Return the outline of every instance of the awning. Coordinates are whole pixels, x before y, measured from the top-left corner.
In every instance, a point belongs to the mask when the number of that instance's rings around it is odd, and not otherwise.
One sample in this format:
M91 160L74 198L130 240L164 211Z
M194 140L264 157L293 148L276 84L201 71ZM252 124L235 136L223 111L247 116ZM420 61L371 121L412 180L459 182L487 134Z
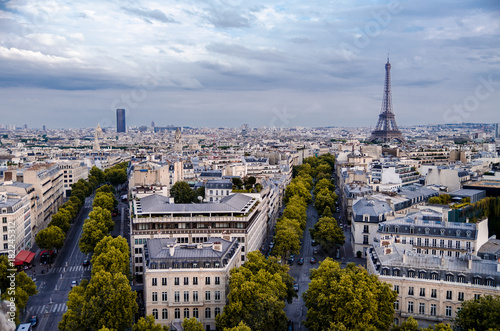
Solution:
M15 258L15 265L17 266L22 265L25 263L30 264L35 256L35 253L29 251L23 250L19 252Z

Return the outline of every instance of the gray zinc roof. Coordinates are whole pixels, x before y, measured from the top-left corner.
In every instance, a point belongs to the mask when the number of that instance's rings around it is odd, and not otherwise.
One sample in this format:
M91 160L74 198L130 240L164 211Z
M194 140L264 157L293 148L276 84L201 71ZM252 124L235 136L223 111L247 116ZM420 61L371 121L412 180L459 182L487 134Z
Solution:
M374 217L378 217L380 215L387 213L392 212L391 207L385 201L381 201L374 199L363 198L354 204L353 209L353 213L357 215L363 215L367 214Z

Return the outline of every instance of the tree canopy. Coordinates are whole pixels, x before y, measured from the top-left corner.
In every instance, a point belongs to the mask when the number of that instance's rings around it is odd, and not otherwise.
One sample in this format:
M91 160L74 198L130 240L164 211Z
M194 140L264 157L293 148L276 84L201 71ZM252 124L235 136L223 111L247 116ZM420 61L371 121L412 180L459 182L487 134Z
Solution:
M284 312L285 302L289 297L295 295L292 287L293 283L293 279L287 273L289 267L279 265L275 259L266 260L258 251L248 253L248 259L241 267L230 270L230 291L228 297L228 303L224 308L223 313L216 318L217 326L223 328L230 328L238 326L242 321L252 329L257 330L269 331L276 330L286 330L287 324L287 318ZM289 291L289 285L291 289L291 294Z
M337 225L337 221L331 217L323 217L319 219L319 220L310 231L312 239L316 240L320 245L330 253L333 254L336 248L342 246L345 241L345 237L343 232L341 228Z
M108 228L106 224L97 220L91 219L89 218L84 221L82 233L79 242L79 246L81 251L86 254L93 252L95 247L99 241L105 237L108 233Z
M65 239L65 234L62 229L57 226L52 225L38 232L35 238L35 241L40 248L47 249L60 249L63 247Z
M202 323L198 321L195 317L189 318L191 319L184 318L182 325L184 331L204 331L204 328Z
M142 317L132 326L132 331L168 331L170 327L166 326L162 326L161 324L157 324L155 320L153 315L147 315L146 318Z
M467 300L462 303L461 308L457 313L454 325L457 329L466 330L474 329L477 331L486 331L490 329L495 329L500 330L500 296L495 296L485 295L487 296L482 296L478 299Z
M175 197L174 198L174 202L177 203L191 203L193 199L194 195L194 193L187 182L181 181L177 181L172 187L170 191L171 196Z
M308 289L303 295L307 309L307 317L304 324L312 331L343 328L357 330L370 329L387 330L393 321L394 309L393 305L397 295L388 284L379 281L375 275L368 275L366 270L351 263L343 270L339 263L328 258L320 264L319 269L311 269L311 281Z
M131 327L134 314L139 310L136 301L136 292L131 291L130 285L128 279L120 273L112 273L105 271L100 271L92 275L91 281L87 284L85 280L81 285L75 287L69 292L68 309L58 326L60 331L98 330L103 327L118 330L124 330Z
M112 211L117 204L117 203L116 199L112 193L102 192L97 192L94 198L93 205L94 210L96 208L94 207L99 207Z

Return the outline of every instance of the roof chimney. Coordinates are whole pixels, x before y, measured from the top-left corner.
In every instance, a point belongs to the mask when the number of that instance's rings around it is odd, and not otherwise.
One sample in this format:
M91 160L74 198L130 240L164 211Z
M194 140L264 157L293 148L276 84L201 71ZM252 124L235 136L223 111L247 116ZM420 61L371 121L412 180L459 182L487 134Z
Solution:
M167 247L169 247L169 252L170 256L173 256L175 252L175 244L171 244Z
M222 243L220 242L214 242L212 248L213 246L213 250L220 252L222 252Z
M467 254L468 262L468 269L471 270L472 268L472 256L469 254Z

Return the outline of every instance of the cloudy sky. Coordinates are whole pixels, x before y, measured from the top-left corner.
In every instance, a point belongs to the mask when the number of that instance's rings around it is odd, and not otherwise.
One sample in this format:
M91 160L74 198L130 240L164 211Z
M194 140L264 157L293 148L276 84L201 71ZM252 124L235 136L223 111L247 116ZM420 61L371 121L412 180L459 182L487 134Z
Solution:
M381 106L385 71L384 65L390 52L394 112L399 125L468 122L500 122L500 2L495 0L442 0L378 1L374 0L284 1L213 0L195 1L102 1L0 0L0 123L39 127L43 124L53 128L67 127L116 126L115 108L126 108L128 125L150 125L152 120L159 126L232 127L247 123L252 127L335 126L375 126Z

